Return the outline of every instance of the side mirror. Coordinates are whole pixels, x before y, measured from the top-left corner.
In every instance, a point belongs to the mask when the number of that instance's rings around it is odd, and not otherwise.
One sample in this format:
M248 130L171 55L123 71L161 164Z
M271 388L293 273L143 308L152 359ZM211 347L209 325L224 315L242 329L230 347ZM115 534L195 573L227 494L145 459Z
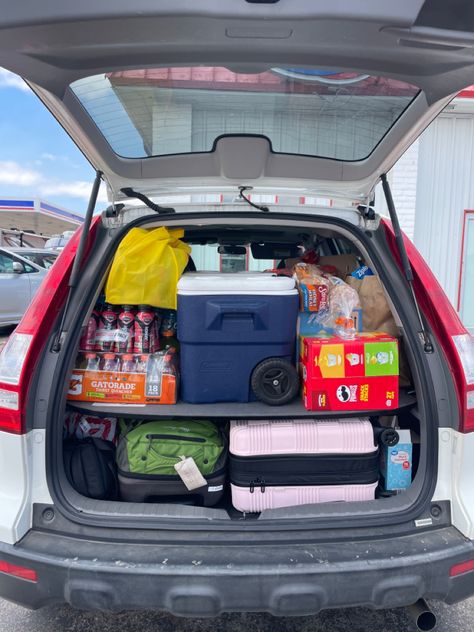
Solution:
M17 274L21 274L25 272L25 268L23 264L22 263L18 261L14 261L13 264L13 272Z

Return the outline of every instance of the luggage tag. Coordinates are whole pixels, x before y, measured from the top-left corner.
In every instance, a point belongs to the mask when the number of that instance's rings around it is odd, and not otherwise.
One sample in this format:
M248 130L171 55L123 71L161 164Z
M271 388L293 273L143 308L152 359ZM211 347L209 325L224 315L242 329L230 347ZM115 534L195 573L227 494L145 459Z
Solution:
M91 430L91 426L85 417L82 417L78 425L80 429L85 436L89 435Z
M193 458L191 457L180 456L181 460L173 466L188 490L190 491L207 485L207 481L202 475Z

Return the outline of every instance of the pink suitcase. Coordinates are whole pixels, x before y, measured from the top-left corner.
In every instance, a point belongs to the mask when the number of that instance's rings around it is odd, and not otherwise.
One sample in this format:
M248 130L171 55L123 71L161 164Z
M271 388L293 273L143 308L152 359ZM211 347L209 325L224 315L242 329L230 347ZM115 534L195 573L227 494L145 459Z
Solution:
M230 429L230 475L233 506L241 512L257 512L268 509L313 503L341 501L360 501L373 499L378 482L379 458L372 425L368 419L357 419L343 420L338 419L329 421L299 420L280 420L232 421Z

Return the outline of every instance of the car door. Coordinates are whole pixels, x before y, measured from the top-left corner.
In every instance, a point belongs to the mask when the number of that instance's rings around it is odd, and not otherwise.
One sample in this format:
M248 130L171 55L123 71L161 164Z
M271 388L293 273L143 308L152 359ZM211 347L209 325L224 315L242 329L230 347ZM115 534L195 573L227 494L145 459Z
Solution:
M48 270L42 268L39 264L33 265L23 262L26 270L25 275L28 276L30 284L30 300L32 299L42 282Z
M19 322L31 299L32 294L30 277L34 277L36 269L12 255L2 250L0 253L0 324L5 325ZM23 267L24 272L15 272L13 262L19 262Z

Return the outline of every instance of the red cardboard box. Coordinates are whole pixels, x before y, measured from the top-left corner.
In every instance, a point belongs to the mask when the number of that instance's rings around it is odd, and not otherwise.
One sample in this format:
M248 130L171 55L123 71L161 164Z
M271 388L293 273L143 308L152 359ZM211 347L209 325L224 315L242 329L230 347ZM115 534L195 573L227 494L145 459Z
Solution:
M315 338L304 338L303 345L302 371L303 377L303 396L306 410L336 410L347 411L370 410L389 410L398 407L398 343L396 339L381 333L359 334L354 340L345 340L337 337Z
M305 408L312 411L336 410L345 411L376 410L390 410L398 407L398 376L385 376L383 377L360 377L347 379L329 378L331 379L314 378L310 380L305 380L303 386L303 396Z

